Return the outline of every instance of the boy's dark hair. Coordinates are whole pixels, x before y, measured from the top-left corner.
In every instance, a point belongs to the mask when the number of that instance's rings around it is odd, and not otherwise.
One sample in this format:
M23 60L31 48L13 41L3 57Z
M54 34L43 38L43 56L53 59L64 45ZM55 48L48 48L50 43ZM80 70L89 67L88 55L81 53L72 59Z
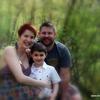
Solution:
M56 31L54 26L50 21L46 21L42 23L39 29L41 32L42 27L51 27L54 31L55 32Z
M31 55L34 51L43 52L46 54L47 54L47 48L44 46L46 45L44 45L40 42L36 42L30 47L31 53Z

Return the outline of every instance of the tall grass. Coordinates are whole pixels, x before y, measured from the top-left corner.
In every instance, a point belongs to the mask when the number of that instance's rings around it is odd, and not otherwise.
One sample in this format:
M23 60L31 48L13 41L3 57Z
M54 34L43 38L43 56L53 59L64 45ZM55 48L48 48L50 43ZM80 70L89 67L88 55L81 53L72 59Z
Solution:
M0 49L0 69L4 66L4 62L3 55L3 49Z

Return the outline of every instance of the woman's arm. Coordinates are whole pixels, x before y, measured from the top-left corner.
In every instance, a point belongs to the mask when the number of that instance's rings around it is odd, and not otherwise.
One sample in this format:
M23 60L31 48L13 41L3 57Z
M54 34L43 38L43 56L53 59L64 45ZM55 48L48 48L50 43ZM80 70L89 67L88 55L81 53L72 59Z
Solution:
M57 95L59 88L59 83L55 83L54 85L53 83L53 91L50 97L50 100L56 100Z
M23 74L19 61L17 56L15 48L11 46L7 47L6 46L4 53L4 57L5 61L9 67L9 68L15 77L18 82L21 83L28 85L41 86L45 87L48 86L48 83L43 81L33 79Z

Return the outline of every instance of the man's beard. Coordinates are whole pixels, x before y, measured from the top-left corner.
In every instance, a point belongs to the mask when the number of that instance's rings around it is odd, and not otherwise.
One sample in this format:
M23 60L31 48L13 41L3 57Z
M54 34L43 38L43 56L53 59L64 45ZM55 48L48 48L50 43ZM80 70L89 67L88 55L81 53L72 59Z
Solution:
M54 42L54 40L50 38L41 38L40 40L46 47L50 47ZM47 39L49 42L48 44L46 41Z

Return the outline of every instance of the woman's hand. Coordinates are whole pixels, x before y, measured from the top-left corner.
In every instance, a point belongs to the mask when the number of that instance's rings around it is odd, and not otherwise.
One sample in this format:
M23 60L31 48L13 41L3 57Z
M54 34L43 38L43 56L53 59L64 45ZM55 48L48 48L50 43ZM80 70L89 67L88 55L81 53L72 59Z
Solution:
M41 86L47 88L51 88L51 82L47 81L48 80L45 81L41 80L42 84Z

